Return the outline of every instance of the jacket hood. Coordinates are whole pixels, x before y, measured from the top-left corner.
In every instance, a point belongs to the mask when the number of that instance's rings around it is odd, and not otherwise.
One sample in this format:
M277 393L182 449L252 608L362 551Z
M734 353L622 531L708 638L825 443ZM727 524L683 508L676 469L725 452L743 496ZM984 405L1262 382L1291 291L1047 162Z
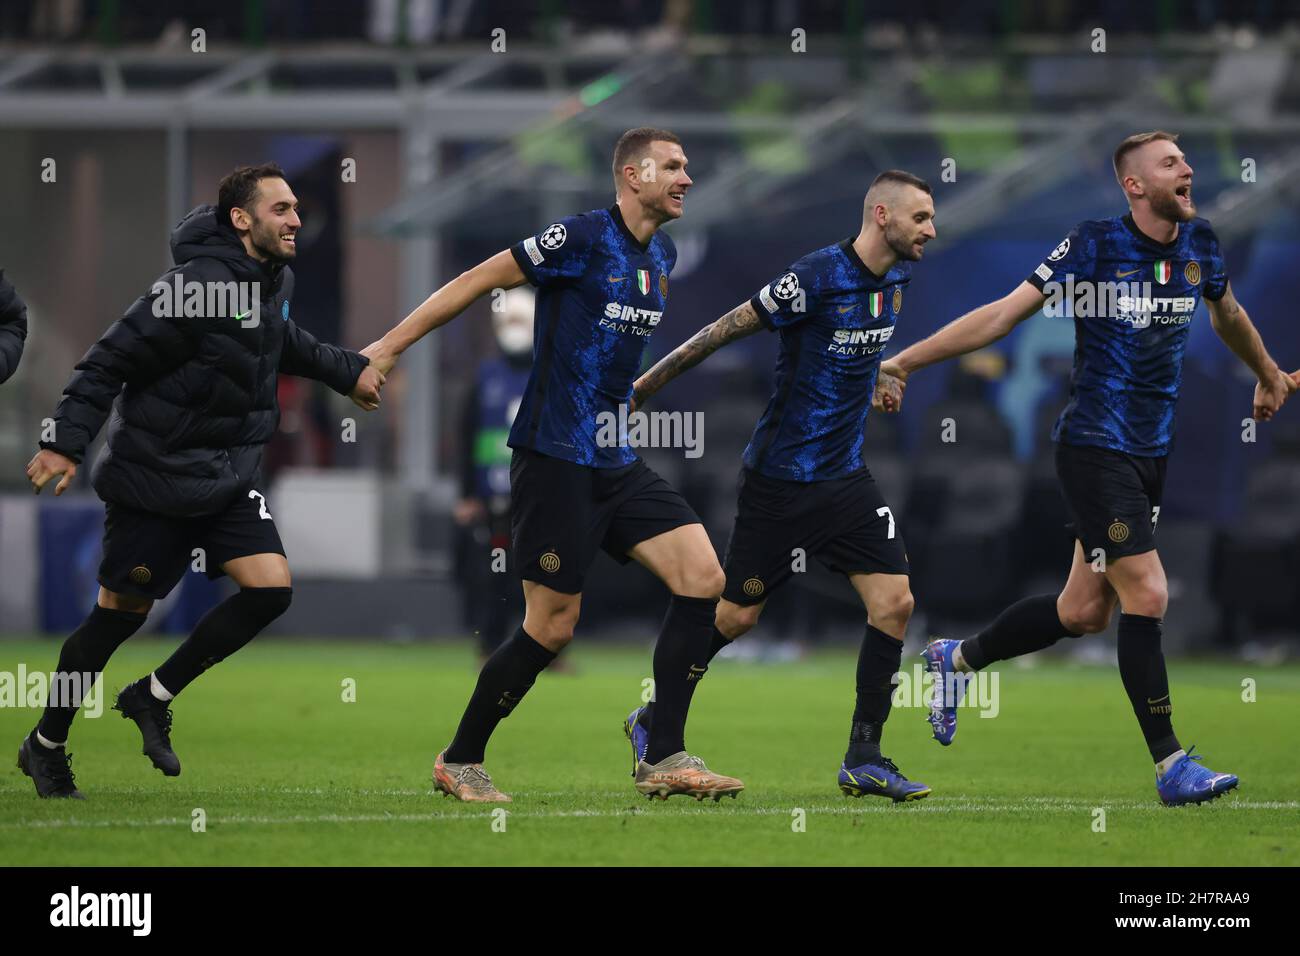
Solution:
M195 207L183 218L172 231L170 244L174 263L179 267L197 258L211 258L225 261L234 271L256 277L275 276L280 270L280 264L260 263L248 255L234 228L219 222L215 205L206 204Z

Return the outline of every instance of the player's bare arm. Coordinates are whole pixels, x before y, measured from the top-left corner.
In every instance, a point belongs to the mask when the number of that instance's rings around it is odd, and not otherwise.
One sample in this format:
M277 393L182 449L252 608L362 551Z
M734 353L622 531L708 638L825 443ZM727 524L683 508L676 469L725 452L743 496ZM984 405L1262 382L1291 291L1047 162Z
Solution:
M403 352L427 333L452 320L477 299L496 288L509 289L523 284L527 279L509 250L504 250L443 285L382 338L361 352L370 360L371 366L386 375Z
M633 401L635 407L640 407L644 402L677 376L698 364L715 351L730 342L749 336L762 328L761 321L750 303L746 301L712 323L704 327L648 370L634 384Z
M1043 293L1028 282L1023 282L1005 297L980 307L960 317L927 338L906 348L895 357L882 363L872 405L888 412L896 412L901 406L902 395L908 376L914 371L977 350L1003 338L1017 325L1040 310L1046 298Z
M1268 353L1257 330L1245 310L1236 299L1229 283L1223 296L1217 301L1206 300L1213 329L1235 355L1255 373L1258 379L1253 401L1253 417L1260 421L1269 421L1289 396L1297 390L1297 380L1282 371Z

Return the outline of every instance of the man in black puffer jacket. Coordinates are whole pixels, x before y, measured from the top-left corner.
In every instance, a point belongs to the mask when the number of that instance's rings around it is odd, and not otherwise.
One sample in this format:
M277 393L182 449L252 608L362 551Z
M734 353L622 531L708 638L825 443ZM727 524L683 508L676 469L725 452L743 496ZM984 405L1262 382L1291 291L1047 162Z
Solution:
M12 285L0 269L0 385L8 380L16 370L22 355L27 331L27 312L25 304Z
M170 745L171 700L203 671L241 648L289 606L292 593L287 559L259 485L262 450L278 427L277 375L287 373L320 380L368 410L377 407L384 376L357 353L319 342L289 318L294 276L288 266L300 225L296 199L277 165L238 168L220 183L218 205L195 208L174 230L171 243L175 265L108 330L78 364L27 474L37 492L58 474L57 496L69 485L88 446L108 418L106 447L92 470L92 486L107 505L98 605L62 647L58 668L65 694L51 697L39 724L22 744L18 760L42 797L78 797L64 745L78 705L117 647L141 627L153 602L169 593L199 553L211 578L227 573L241 590L209 612L166 663L120 692L114 707L140 727L146 756L167 776L180 774L180 763Z

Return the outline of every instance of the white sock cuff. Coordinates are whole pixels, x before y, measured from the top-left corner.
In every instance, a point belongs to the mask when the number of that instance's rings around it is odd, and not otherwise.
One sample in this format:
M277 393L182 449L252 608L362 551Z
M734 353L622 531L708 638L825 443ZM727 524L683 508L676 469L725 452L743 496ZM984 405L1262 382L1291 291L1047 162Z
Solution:
M152 695L157 699L164 702L174 699L174 695L168 691L159 681L155 674L151 672L150 679L150 690Z

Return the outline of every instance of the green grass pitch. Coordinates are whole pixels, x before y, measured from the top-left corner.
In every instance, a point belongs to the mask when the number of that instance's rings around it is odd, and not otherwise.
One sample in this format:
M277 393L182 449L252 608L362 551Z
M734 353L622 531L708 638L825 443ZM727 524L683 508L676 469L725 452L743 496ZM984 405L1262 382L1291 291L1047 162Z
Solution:
M523 705L499 727L486 766L514 800L502 828L486 807L463 805L430 792L431 757L449 738L476 677L468 645L387 645L290 640L260 640L204 676L178 700L173 740L185 772L166 779L140 755L136 727L107 708L100 719L77 718L70 747L85 802L41 801L13 763L19 742L38 717L32 709L0 707L0 857L6 864L113 865L827 864L832 865L1300 865L1300 769L1293 736L1300 719L1300 667L1173 662L1171 672L1176 728L1214 767L1242 777L1240 789L1207 806L1166 809L1155 798L1153 774L1117 673L1111 668L1054 664L1002 670L997 718L962 709L959 735L950 749L932 742L921 709L895 707L884 746L905 773L932 786L930 798L909 805L841 796L834 784L852 707L854 659L848 652L820 653L799 664L772 666L718 659L696 697L687 742L715 768L747 781L739 800L650 802L633 791L621 720L636 703L649 668L649 650L573 646L574 675L544 674ZM105 676L109 693L159 663L173 644L139 638L121 649ZM0 671L52 669L58 642L2 641ZM1255 679L1257 701L1242 702L1242 679ZM356 680L356 702L343 702L343 679ZM206 814L206 833L191 829L195 809ZM1105 809L1105 831L1097 833L1095 808Z

